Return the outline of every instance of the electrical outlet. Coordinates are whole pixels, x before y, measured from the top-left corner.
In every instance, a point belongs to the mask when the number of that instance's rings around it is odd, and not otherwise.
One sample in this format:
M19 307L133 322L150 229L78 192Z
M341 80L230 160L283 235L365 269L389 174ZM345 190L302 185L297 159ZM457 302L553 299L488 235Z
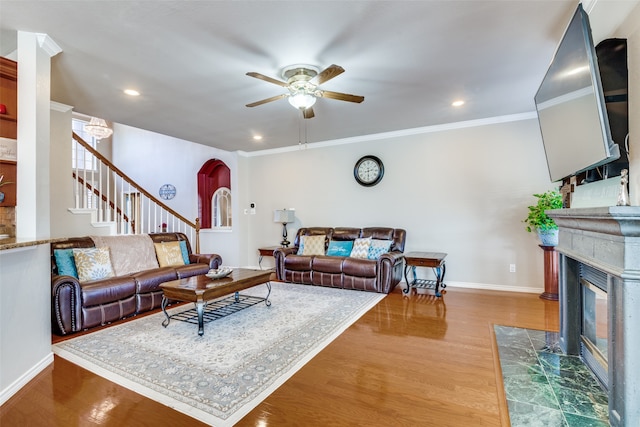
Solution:
M516 271L516 264L510 264L509 266L509 270L511 273L515 273Z

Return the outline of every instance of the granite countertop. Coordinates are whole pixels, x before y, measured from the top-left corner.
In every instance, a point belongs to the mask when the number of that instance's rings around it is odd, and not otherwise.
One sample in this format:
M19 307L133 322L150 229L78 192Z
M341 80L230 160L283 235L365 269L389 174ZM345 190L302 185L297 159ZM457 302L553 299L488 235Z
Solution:
M40 239L34 238L35 239L10 237L11 238L0 239L0 251L5 250L18 248L25 247L35 246L39 245L46 244L57 241L64 240L64 238L44 238Z

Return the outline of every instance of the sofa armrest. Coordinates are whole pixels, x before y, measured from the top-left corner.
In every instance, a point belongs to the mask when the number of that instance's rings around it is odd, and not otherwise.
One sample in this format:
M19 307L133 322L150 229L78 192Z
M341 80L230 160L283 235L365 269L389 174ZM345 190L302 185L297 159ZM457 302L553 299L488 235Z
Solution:
M277 280L284 281L284 261L287 255L292 254L296 254L299 248L295 247L288 247L278 248L274 250L274 254L276 273Z
M75 277L67 276L53 275L51 283L52 287L52 312L51 310L53 332L59 335L64 335L82 330L82 312L81 289L79 281Z
M378 282L379 288L378 292L382 292L387 294L391 292L400 281L402 280L403 270L404 253L397 251L393 251L381 255L377 262L378 262Z
M190 263L195 263L208 264L210 269L216 269L222 265L222 259L220 255L216 254L190 254L189 259Z

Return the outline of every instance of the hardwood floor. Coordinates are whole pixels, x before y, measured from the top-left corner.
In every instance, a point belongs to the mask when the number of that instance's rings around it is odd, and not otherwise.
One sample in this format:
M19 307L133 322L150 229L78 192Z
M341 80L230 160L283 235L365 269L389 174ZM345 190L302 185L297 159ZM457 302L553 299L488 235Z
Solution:
M509 426L493 332L492 324L558 331L558 303L539 299L537 294L529 294L448 288L441 301L422 295L405 296L397 289L360 319L239 422L236 426L358 426ZM56 356L53 364L0 408L0 425L4 427L17 426L200 426L200 422L99 377Z

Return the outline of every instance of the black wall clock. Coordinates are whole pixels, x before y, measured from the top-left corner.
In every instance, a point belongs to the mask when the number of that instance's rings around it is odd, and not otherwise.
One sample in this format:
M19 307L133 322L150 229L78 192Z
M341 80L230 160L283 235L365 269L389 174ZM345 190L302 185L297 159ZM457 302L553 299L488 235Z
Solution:
M176 187L170 184L165 184L160 187L159 191L159 195L161 199L165 200L169 200L174 198L176 194Z
M364 186L373 186L377 184L382 180L384 173L384 166L382 162L377 156L367 155L359 159L354 166L354 177L358 183Z

